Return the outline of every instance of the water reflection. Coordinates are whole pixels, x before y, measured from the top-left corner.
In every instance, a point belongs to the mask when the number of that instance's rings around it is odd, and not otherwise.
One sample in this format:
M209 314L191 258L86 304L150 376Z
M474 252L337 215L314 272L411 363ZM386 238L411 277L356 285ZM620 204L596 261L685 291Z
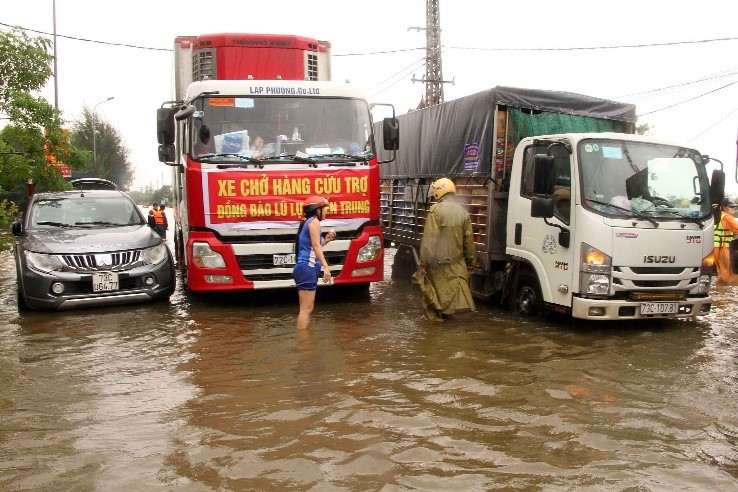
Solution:
M487 305L444 326L423 320L418 293L408 283L385 281L362 295L320 295L309 332L296 332L297 299L293 292L201 297L182 294L180 287L168 303L62 313L16 315L12 259L0 255L0 384L0 456L0 488L61 489L311 490L422 489L436 490L541 489L735 489L738 484L737 342L732 305L738 290L727 286L716 289L713 314L699 321L606 325L556 320L523 320Z

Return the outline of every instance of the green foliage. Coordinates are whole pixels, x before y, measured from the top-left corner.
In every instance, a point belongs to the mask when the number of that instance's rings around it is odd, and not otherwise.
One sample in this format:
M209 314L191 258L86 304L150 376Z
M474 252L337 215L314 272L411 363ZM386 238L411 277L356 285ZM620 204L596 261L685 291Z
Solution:
M642 123L644 124L637 125L635 130L636 134L641 135L648 135L651 130L652 130L652 126L647 123Z
M9 249L15 239L9 232L11 222L20 218L20 213L18 208L13 202L6 200L0 200L0 252Z
M0 66L0 111L6 113L14 120L23 120L24 110L29 104L31 112L39 109L41 99L31 97L29 92L41 90L52 73L50 66L53 57L47 51L51 46L51 41L46 38L31 38L23 31L19 29L14 29L8 32L0 32L0 58L3 62ZM17 99L21 99L20 104L16 104ZM49 114L44 108L43 113Z
M37 191L56 190L69 188L57 168L46 164L44 148L44 135L36 129L14 125L10 125L0 130L0 200L10 200L23 210L28 200L28 192L27 185L28 179L32 179Z
M135 203L149 205L155 202L158 203L164 203L168 205L173 202L173 195L171 186L165 185L158 189L154 189L148 188L142 191L138 190L130 191L129 194Z
M46 144L50 154L58 161L77 169L83 162L81 153L69 144L67 133L61 127L60 113L43 98L32 94L42 88L52 74L50 66L53 57L48 53L51 43L47 38L31 38L18 28L8 32L0 31L0 112L8 117L11 123L0 131L0 200L10 200L22 209L27 199L27 179L34 179L37 191L63 189L67 186L57 169L47 165L45 154Z
M133 171L129 159L130 151L123 146L121 134L111 124L100 118L88 108L84 106L81 118L73 123L71 135L72 143L84 153L85 169L92 172L95 177L107 179L117 184L120 189L127 189L132 179ZM96 135L93 143L93 128ZM95 151L93 160L93 148Z

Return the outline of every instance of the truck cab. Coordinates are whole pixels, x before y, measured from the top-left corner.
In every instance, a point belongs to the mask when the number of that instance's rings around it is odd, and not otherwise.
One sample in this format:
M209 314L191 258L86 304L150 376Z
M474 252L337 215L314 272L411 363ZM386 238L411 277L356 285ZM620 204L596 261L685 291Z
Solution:
M541 309L543 302L554 310L571 313L575 318L596 319L629 319L651 317L695 316L709 312L713 221L710 184L701 154L695 150L641 136L612 133L568 134L525 138L516 148L511 177L506 252L519 266L517 293L519 308Z

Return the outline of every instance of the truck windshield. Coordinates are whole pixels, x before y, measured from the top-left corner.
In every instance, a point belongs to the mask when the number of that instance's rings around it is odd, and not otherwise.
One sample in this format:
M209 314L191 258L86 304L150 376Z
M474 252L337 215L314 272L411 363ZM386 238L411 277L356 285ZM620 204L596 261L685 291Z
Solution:
M311 161L348 157L359 160L373 154L373 142L368 106L364 100L341 98L258 97L231 97L212 96L199 99L194 102L197 109L192 120L190 153L192 157L201 161L222 162L237 162L246 159L257 159L261 162L283 159L296 156Z
M578 152L584 206L595 212L610 216L645 216L652 220L682 218L702 219L710 214L709 181L699 153L693 150L672 146L630 141L588 139L579 143Z

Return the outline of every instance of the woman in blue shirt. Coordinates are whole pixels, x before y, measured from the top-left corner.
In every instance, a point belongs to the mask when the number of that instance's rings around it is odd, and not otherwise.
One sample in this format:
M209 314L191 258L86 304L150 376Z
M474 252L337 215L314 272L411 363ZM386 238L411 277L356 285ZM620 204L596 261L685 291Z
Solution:
M328 199L320 196L311 196L304 202L303 209L305 216L298 229L296 240L296 262L293 272L293 277L297 286L299 301L299 311L297 322L297 329L307 329L310 324L310 318L313 310L318 279L322 264L323 270L323 279L324 283L330 282L331 278L330 270L322 250L323 246L335 238L335 231L332 230L322 237L320 231L320 221L325 217L325 209L328 205Z

